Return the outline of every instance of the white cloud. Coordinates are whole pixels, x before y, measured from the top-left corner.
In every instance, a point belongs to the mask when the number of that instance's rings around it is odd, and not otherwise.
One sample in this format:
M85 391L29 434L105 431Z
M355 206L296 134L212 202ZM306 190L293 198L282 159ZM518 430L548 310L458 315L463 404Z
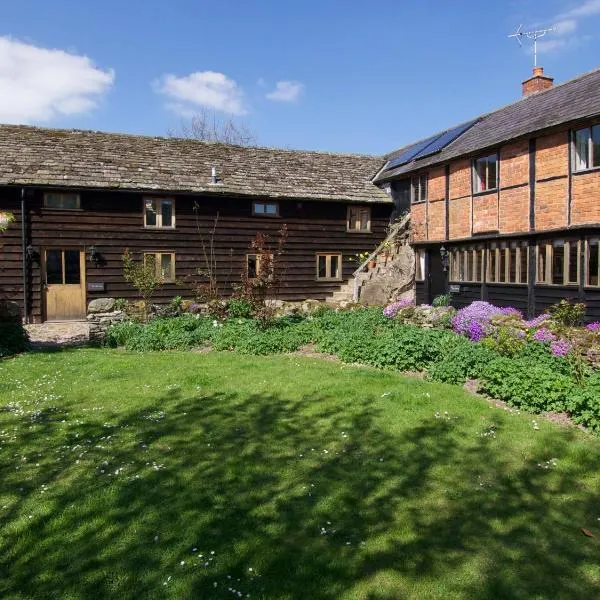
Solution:
M194 107L204 107L236 115L241 115L247 112L244 103L243 93L234 80L221 73L211 71L193 72L186 76L180 77L170 74L165 75L159 80L154 82L155 89L176 102L167 103L167 107L183 116L187 116L194 113Z
M295 81L280 81L277 82L274 90L266 94L266 98L273 101L286 102L295 102L303 92L306 87L301 82Z
M581 4L571 9L566 12L561 16L568 17L582 17L595 15L600 13L600 0L587 0Z
M543 53L554 52L562 50L578 48L591 39L591 35L583 35L575 36L580 24L583 19L587 18L600 14L600 0L584 0L583 2L554 17L552 22L553 31L538 42L538 52Z
M0 120L5 122L22 123L48 121L58 116L88 112L97 106L99 98L108 91L112 85L115 77L112 69L104 71L96 66L88 57L69 53L62 50L43 48L4 36L0 38Z
M558 36L566 36L575 32L577 28L577 21L574 19L566 19L561 21L555 22L553 26L553 33Z

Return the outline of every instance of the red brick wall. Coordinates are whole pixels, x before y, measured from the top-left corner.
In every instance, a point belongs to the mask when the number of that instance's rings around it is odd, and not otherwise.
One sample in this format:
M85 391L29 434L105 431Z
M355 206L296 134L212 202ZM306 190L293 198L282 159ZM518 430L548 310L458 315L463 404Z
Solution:
M465 159L454 162L450 166L450 180L449 191L450 199L460 198L471 195L471 164L470 160Z
M444 167L434 167L429 174L429 199L426 212L424 206L417 206L413 213L421 240L428 239L438 241L444 239L446 227L445 219L449 216L449 235L452 240L471 236L471 222L474 234L497 230L501 233L520 233L529 231L530 190L529 185L529 140L522 140L504 145L500 150L500 193L471 196L471 159L460 159L450 164L449 193L449 215L447 215L444 201L446 186ZM600 171L572 175L571 220L570 224L568 203L569 185L569 130L565 130L537 137L535 162L536 176L535 207L535 229L539 231L565 228L569 225L600 224Z
M489 232L498 230L498 198L496 193L484 194L486 195L476 196L473 199L473 233L478 233Z
M452 239L466 238L470 236L471 230L471 198L469 197L455 200L450 200L449 205L449 238Z
M426 230L426 203L420 203L411 205L411 232L413 241L424 241L427 239Z
M529 231L529 209L530 195L529 186L522 186L508 190L501 190L499 207L500 205L499 227L500 233L524 232Z
M568 222L567 202L568 196L568 180L567 177L536 183L535 200L535 230L554 229L567 226Z
M445 198L440 200L432 201L429 202L428 211L428 239L438 241L445 239L446 227L446 209Z
M445 167L439 167L437 168L433 168L429 171L428 180L428 197L429 201L441 200L445 199L446 187Z
M525 140L503 146L500 151L500 183L502 188L523 184L528 184L529 180L529 140Z
M572 182L571 221L573 225L578 225L596 223L600 223L600 171L591 172L573 175Z
M552 177L568 175L568 131L565 131L538 137L536 143L536 177L538 181Z

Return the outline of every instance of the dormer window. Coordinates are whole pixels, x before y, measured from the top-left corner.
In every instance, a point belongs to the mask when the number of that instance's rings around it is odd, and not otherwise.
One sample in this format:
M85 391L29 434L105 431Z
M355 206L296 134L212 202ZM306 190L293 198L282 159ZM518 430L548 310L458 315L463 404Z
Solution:
M144 226L148 228L175 228L175 221L174 200L162 198L144 198Z
M475 193L480 193L495 190L498 185L498 154L492 154L490 155L478 158L473 163L473 188Z

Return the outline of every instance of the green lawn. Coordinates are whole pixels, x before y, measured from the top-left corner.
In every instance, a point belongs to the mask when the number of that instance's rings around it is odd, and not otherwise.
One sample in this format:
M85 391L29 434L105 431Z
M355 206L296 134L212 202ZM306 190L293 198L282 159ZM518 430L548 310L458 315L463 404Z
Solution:
M26 355L0 363L0 599L13 598L240 598L315 599L600 598L600 440L572 428L561 428L529 415L498 409L451 386L404 378L400 375L299 356L248 357L230 353L132 353L92 349ZM596 537L583 536L581 527L591 530Z

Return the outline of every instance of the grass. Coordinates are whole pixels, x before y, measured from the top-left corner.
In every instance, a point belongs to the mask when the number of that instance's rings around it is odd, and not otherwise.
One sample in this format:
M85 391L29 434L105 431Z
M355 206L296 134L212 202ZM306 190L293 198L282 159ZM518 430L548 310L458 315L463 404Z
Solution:
M455 387L409 379L396 374L296 356L250 357L227 353L146 353L90 349L25 355L0 363L0 595L1 599L48 598L235 598L304 599L591 598L600 596L600 507L600 440L575 429L560 427L525 414L497 409ZM584 537L581 527L591 530L597 537Z

